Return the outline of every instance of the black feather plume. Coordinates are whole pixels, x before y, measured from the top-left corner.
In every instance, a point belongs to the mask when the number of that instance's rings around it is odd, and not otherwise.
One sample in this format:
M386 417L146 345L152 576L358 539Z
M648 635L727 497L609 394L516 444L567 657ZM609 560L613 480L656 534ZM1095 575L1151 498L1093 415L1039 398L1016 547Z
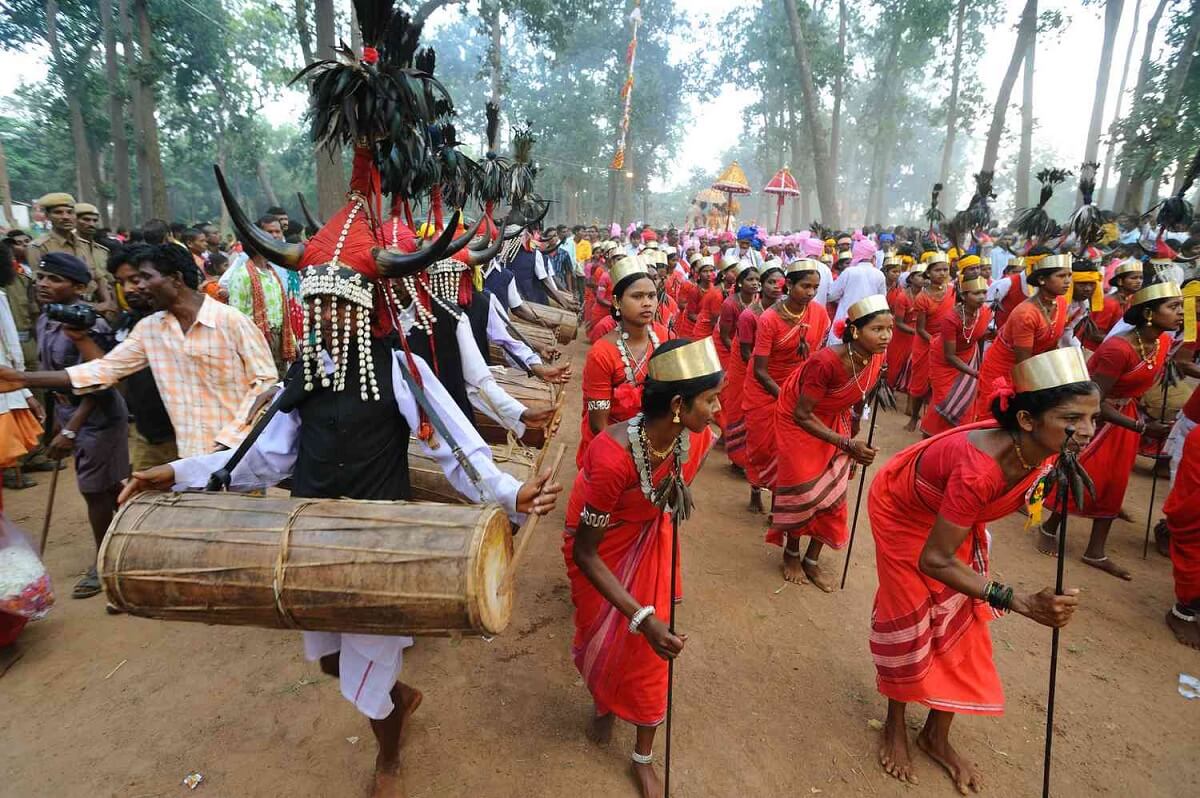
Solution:
M393 14L394 0L353 0L358 23L364 46L377 47L382 42Z
M536 165L532 160L532 147L537 140L533 132L531 122L527 120L525 125L514 128L512 141L513 151L512 166L509 175L509 201L513 207L517 207L532 190L537 171Z
M1192 160L1179 190L1173 195L1162 203L1159 209L1156 222L1161 231L1170 228L1190 226L1194 218L1193 205L1184 198L1200 173L1200 148Z
M1052 197L1055 186L1065 180L1072 173L1066 170L1051 168L1040 171L1036 176L1041 185L1039 200L1036 206L1019 210L1014 217L1012 224L1020 233L1030 239L1045 239L1055 231L1057 225L1045 210L1046 205Z
M508 160L500 156L496 151L500 120L500 108L494 103L488 102L485 107L487 146L487 151L484 159L481 163L477 191L478 199L486 205L493 206L504 199L508 188L510 164Z
M925 215L926 220L930 223L930 230L932 230L945 219L945 215L939 208L939 200L943 187L942 183L938 182L933 185L931 200L931 204Z
M975 183L975 191L966 209L955 214L949 226L949 232L955 246L961 249L966 249L970 238L976 231L987 228L993 221L988 200L994 199L992 184L994 173L990 171L981 171L973 176Z
M1068 221L1068 228L1075 234L1078 244L1078 252L1083 253L1102 237L1103 218L1099 208L1093 204L1096 174L1100 164L1096 162L1086 162L1081 166L1079 188L1084 203L1075 210Z

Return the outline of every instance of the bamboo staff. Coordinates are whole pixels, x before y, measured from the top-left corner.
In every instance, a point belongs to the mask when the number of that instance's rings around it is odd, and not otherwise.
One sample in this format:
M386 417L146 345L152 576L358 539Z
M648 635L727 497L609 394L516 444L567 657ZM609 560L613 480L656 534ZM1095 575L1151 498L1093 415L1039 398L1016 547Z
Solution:
M1148 507L1143 552L1143 559L1147 558L1152 525L1159 468L1159 464L1164 448L1165 439L1161 438L1158 441L1152 471L1152 485ZM1160 423L1166 423L1166 414L1169 388L1173 381L1171 374L1171 364L1168 360L1164 365L1164 371L1162 377L1162 399L1159 419Z
M665 726L664 791L664 798L670 798L671 746L674 658L668 660L668 680L667 703ZM669 614L669 627L671 634L675 635L676 625L676 609L677 585L676 574L678 565L679 543L679 527L680 523L679 512L677 508L673 508L672 515L672 528L671 585L671 604Z
M868 447L872 447L876 428L876 424L881 402L881 394L888 393L884 398L884 405L895 409L895 402L886 386L887 368L885 363L881 369L877 384L873 390L873 397L871 402L870 419L867 442ZM864 489L867 467L863 465L860 470L858 489L844 565L840 589L844 589L848 576L848 572Z

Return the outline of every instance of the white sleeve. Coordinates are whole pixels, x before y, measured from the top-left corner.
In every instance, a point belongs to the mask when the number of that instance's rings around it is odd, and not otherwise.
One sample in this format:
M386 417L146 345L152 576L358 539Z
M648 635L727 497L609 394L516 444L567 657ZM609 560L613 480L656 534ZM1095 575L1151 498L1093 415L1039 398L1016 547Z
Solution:
M478 474L479 482L475 484L464 470L448 444L436 431L430 445L418 438L418 442L425 454L437 462L450 483L462 495L473 502L494 502L501 505L514 523L521 524L525 516L516 512L516 501L521 485L513 476L500 472L492 460L491 450L463 414L422 358L413 354L412 359L416 364L425 396L439 414L439 418ZM407 357L400 352L393 356L393 386L397 405L412 430L418 430L420 423L420 415L417 403L399 369L407 367Z
M233 276L249 257L244 253L237 253L224 273L218 279L218 286L227 290Z
M527 408L509 395L498 385L493 374L483 358L473 337L469 322L465 314L461 314L455 332L460 354L463 376L472 406L513 432L518 438L524 434L525 426L520 419Z
M496 297L489 293L489 312L487 328L488 339L500 345L508 357L518 363L527 366L537 365L542 362L540 358L530 347L510 334L507 324L507 319Z
M832 281L827 296L827 301L839 301L842 297L844 293L846 280L846 276L849 270L849 268Z
M992 283L988 289L986 301L991 303L1000 302L1005 298L1012 284L1011 279L1002 279Z
M298 451L299 415L295 410L288 413L278 412L231 474L230 490L244 491L274 486L293 474ZM228 449L219 452L182 459L171 463L175 473L174 491L204 488L213 472L224 467L235 451Z
M524 302L523 298L520 293L514 278L508 282L507 295L507 303L509 309L514 309L521 306Z
M540 280L545 280L548 276L548 272L545 258L542 252L538 251L534 251L535 261L534 272L535 270L535 276Z
M878 294L886 295L887 291L886 284L886 278L882 270L877 270L871 274L873 293Z
M26 367L18 333L11 311L6 292L0 288L0 342L3 346L9 362L16 371L24 371ZM13 281L18 290L22 290L20 285ZM29 395L27 391L21 395Z

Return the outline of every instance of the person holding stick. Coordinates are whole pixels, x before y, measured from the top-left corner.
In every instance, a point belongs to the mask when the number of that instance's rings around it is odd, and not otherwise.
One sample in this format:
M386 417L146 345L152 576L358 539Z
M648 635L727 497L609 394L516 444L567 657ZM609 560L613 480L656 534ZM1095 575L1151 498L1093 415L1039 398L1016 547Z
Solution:
M948 737L956 713L998 715L1004 711L1003 690L993 661L988 622L998 613L1014 611L1048 627L1062 627L1078 606L1077 589L1058 596L1049 586L1035 593L1021 593L989 579L989 543L985 524L1010 514L1030 500L1035 517L1040 511L1041 482L1070 435L1081 448L1093 437L1100 412L1100 391L1090 378L1080 349L1071 347L1030 357L1012 369L1012 379L997 387L992 404L993 419L944 432L900 451L872 480L868 501L879 583L872 614L870 642L879 690L889 701L879 758L885 771L902 782L917 783L906 731L905 712L908 703L918 702L931 710L916 743L946 770L962 795L982 787L981 773L971 761L953 748Z
M595 712L586 736L600 746L610 741L615 717L637 726L632 768L642 798L662 798L664 785L653 765L653 746L657 727L668 715L669 662L683 651L687 635L676 635L665 620L682 591L671 587L677 581L674 554L678 532L672 519L687 520L692 506L688 485L695 478L714 442L710 427L720 406L719 392L725 378L711 337L692 342L680 338L663 343L650 359L640 413L599 433L588 447L568 503L562 549L575 610L572 656L594 701Z
M1082 562L1126 581L1133 579L1130 572L1112 561L1106 554L1106 541L1113 522L1119 516L1142 434L1162 441L1171 429L1160 421L1148 420L1138 406L1143 398L1162 378L1171 343L1171 333L1179 328L1183 320L1182 292L1175 283L1158 283L1139 290L1131 299L1123 320L1133 327L1128 332L1111 335L1099 346L1088 362L1090 371L1102 394L1101 415L1106 425L1080 455L1080 463L1092 476L1096 486L1095 495L1080 508L1070 504L1070 513L1093 519L1091 535ZM1049 556L1057 556L1057 515L1053 513L1041 529L1036 541L1037 550Z
M870 466L879 450L855 438L867 407L867 396L878 380L894 330L894 319L883 293L863 298L848 308L846 318L833 326L842 343L819 350L782 384L775 408L775 431L779 455L766 542L783 547L783 579L800 584L810 581L826 593L835 591L835 583L826 579L817 560L824 545L841 551L849 540L847 492L853 465ZM800 538L810 536L807 551L801 553Z
M983 342L988 339L992 312L986 304L987 283L983 277L959 282L958 299L953 313L942 318L930 331L933 335L930 346L928 372L931 395L920 424L920 432L926 437L955 428L972 410L978 386L978 371L982 358Z

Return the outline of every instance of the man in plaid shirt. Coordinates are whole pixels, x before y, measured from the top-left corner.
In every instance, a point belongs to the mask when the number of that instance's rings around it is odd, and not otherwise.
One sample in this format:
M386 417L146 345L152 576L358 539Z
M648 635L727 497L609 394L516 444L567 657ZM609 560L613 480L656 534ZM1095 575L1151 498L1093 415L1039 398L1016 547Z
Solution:
M166 244L150 248L123 289L143 295L158 312L142 320L127 338L106 354L86 340L76 342L86 362L62 371L24 372L0 368L0 391L17 390L24 387L70 389L82 395L116 385L119 380L148 366L153 374L175 430L180 457L187 457L235 447L248 431L247 414L259 394L278 380L274 363L263 336L248 317L197 291L200 275L188 252L175 244Z

